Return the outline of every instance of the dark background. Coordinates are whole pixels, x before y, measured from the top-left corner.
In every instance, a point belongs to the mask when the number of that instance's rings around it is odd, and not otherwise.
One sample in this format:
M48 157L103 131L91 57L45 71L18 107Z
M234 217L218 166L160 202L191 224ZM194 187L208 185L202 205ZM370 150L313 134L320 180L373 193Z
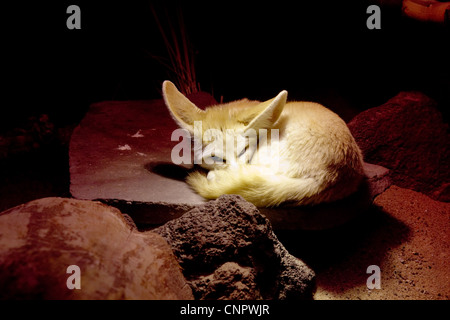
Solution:
M399 1L179 1L90 1L19 1L2 5L3 26L2 49L4 54L2 72L4 95L1 124L3 129L12 128L29 115L48 114L53 122L61 126L79 121L92 102L107 100L159 99L161 82L169 77L164 67L151 56L167 56L163 42L150 9L152 4L163 21L165 9L174 18L176 5L182 9L190 42L195 50L196 72L202 90L213 94L216 99L227 101L243 97L262 100L273 96L283 89L288 89L290 99L318 101L335 110L347 121L359 111L381 104L402 90L420 90L439 101L442 112L448 117L446 108L450 103L450 34L445 27L410 20L401 16L400 7L389 4ZM368 30L366 26L367 6L374 2L381 6L382 30ZM66 29L67 8L72 3L81 7L81 30Z

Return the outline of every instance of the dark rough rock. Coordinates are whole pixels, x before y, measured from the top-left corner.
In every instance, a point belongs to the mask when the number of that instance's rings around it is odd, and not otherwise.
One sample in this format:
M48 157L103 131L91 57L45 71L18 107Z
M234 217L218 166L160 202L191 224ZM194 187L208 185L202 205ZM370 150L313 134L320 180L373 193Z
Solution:
M184 275L193 288L193 292L196 299L305 299L311 298L314 282L314 272L300 260L289 254L273 232L270 222L260 213L256 207L239 196L231 195L224 195L218 199L192 209L181 217L171 221L153 231L164 237L171 246L183 270Z
M56 128L49 118L47 114L43 114L39 117L31 116L21 126L7 132L0 131L0 159L35 151L43 147L65 144L69 142L68 135L70 135L71 127L61 128Z
M162 237L152 232L141 233L116 209L97 202L60 198L42 198L0 213L0 299L193 299L192 292L183 275L170 247ZM68 289L67 282L73 271L67 274L67 268L72 265L80 267L80 289Z
M210 300L225 299L223 298L234 300L246 300L244 299L254 300L263 299L258 289L257 284L256 273L253 268L241 266L235 262L226 262L219 267L211 274L205 275L201 275L196 279L191 281L190 284L197 296L201 297L201 299Z
M391 170L390 175L393 183L401 187L415 190L423 193L436 200L450 202L450 136L448 124L444 123L441 114L436 107L436 102L420 92L401 92L381 106L369 109L356 116L348 125L364 155L365 161L383 166Z

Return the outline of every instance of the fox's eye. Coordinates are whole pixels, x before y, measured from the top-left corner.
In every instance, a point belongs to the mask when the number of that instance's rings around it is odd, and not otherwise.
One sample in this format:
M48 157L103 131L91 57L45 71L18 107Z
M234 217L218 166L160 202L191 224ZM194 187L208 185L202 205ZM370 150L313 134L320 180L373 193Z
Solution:
M221 158L216 156L212 156L211 159L215 162L222 162L225 161Z

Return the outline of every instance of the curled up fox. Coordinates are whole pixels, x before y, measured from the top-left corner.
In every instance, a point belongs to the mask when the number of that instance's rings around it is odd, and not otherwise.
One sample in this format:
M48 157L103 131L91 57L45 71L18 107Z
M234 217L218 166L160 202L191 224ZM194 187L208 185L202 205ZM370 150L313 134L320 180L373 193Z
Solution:
M181 128L188 131L194 138L194 159L204 168L210 171L206 174L200 171L195 171L188 176L187 183L199 194L207 199L214 199L224 194L236 194L259 207L274 207L282 205L313 205L325 202L331 202L347 197L357 190L364 176L362 154L344 121L336 114L318 103L308 102L287 102L287 91L282 91L273 99L262 102L245 99L209 107L204 110L197 107L189 100L169 81L164 81L163 86L163 97L172 117Z

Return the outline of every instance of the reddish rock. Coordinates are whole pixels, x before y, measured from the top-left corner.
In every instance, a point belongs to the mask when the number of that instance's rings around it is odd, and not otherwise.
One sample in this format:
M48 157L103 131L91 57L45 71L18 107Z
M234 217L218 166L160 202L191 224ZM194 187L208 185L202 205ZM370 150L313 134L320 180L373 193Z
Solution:
M96 202L57 198L43 198L11 209L0 214L0 299L193 299L192 293L168 244L161 236L151 232L141 233L127 221L117 209ZM68 282L74 286L77 282L71 276L76 274L67 268L74 265L79 267L80 289L67 287Z
M420 92L402 92L382 105L365 111L356 116L348 125L363 153L365 161L385 167L391 170L390 175L393 183L398 186L422 192L439 201L450 201L450 137L448 124L444 123L441 113L436 109L436 102Z

